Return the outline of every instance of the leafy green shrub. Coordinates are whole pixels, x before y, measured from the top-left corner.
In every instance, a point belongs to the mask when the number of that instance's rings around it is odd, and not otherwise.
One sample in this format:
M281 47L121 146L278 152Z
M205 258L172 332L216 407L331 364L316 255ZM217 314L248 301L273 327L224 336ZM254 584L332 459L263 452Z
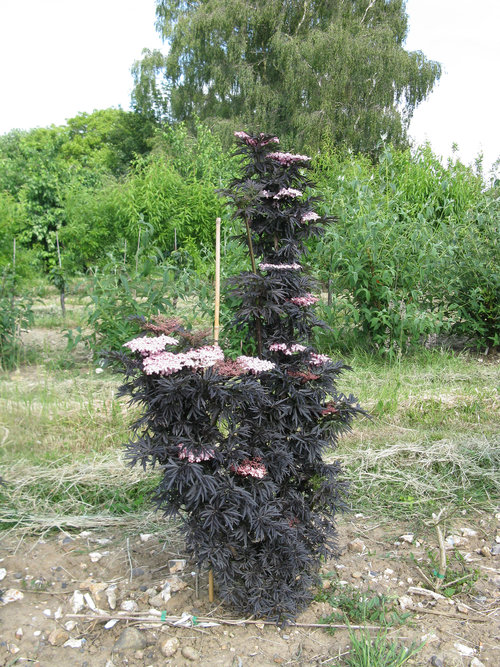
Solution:
M0 279L0 368L9 369L18 365L21 347L20 334L22 328L31 324L33 318L31 298L27 295L19 297L15 295L15 276L5 269Z
M484 192L481 177L457 161L443 166L427 146L413 153L385 147L377 164L372 164L367 158L325 151L315 162L321 190L326 193L325 213L335 215L338 221L329 230L323 241L312 248L316 276L329 290L328 306L323 306L323 316L332 327L332 334L322 338L321 346L351 347L362 342L391 354L419 344L431 333L454 332L491 344L498 340L494 332L498 319L499 274L495 259L498 255L498 199L489 192Z

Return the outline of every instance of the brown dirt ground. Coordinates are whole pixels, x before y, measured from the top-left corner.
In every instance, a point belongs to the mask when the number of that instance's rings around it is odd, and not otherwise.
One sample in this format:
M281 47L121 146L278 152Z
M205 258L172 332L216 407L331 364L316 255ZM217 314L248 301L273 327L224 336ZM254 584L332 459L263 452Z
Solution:
M91 596L97 607L117 616L122 600L135 600L142 618L150 610L148 589L159 588L169 574L169 559L183 557L175 540L163 541L159 532L143 542L138 533L128 534L115 528L99 528L92 531L47 533L43 538L6 533L0 542L0 567L7 571L0 588L21 590L23 599L0 606L0 665L33 664L37 667L108 667L122 665L149 667L160 665L246 666L301 665L343 665L343 656L348 654L348 631L338 629L333 635L321 628L248 624L244 626L219 625L213 628L179 627L123 620L108 630L87 605L81 612L89 618L71 619L71 597L76 589ZM500 529L500 517L477 513L463 516L448 525L446 534L460 535L468 527L478 532L476 536L463 538L458 548L468 561L468 567L478 570L480 577L472 591L455 596L452 602L413 595L414 615L402 625L389 628L388 635L407 646L413 641L426 644L418 656L405 664L427 666L432 655L440 656L446 667L470 666L472 658L461 656L455 644L467 645L484 665L500 665L500 556L481 556L479 549L493 546ZM423 585L423 579L410 556L411 551L424 568L428 561L427 550L436 546L436 535L429 529L419 532L415 527L382 519L376 522L359 515L343 519L338 526L344 552L338 561L326 564L322 573L333 582L339 580L365 591L379 592L398 598L407 594L409 587ZM184 612L197 616L230 619L236 617L216 600L212 605L208 602L206 573L201 574L197 599L191 565L187 563L180 575L186 584L185 589L175 593L162 607L169 616L179 616ZM124 628L131 625L138 627L147 643L146 648L115 651L114 645ZM50 645L49 635L56 628L63 629L70 619L77 622L68 635L85 641L81 648ZM314 623L333 610L326 602L315 602L296 620L303 624ZM111 613L105 593L97 591L103 582L117 584L117 610ZM165 658L158 647L169 637L177 637L181 645L173 657ZM362 553L353 552L346 546L355 538L360 538L365 547ZM187 660L181 653L187 646L196 650L198 658ZM415 532L415 542L410 545L397 538L409 532ZM92 562L89 554L96 551L103 555L99 562ZM138 569L130 581L131 567Z

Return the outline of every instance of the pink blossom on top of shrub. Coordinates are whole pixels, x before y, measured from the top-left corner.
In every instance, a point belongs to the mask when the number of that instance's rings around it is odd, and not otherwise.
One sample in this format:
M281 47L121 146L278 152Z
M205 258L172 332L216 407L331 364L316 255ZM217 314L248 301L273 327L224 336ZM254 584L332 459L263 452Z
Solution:
M302 191L292 188L281 188L272 198L278 200L283 198L288 197L294 198L302 196Z
M275 367L274 363L254 357L240 356L236 360L241 367L245 370L255 374L271 370Z
M309 211L302 216L301 221L303 222L314 221L319 219L320 217L317 213L313 211Z
M161 335L156 337L141 337L133 339L124 344L124 346L129 348L133 352L139 352L144 355L149 355L163 351L166 345L175 345L179 342L175 338L165 335Z
M181 459L185 459L187 458L190 463L197 462L205 461L214 458L214 452L211 448L204 451L200 451L196 456L194 453L188 451L186 447L181 443L178 446L179 450L178 457Z
M301 306L307 306L312 305L318 302L319 298L309 293L303 296L295 297L290 298L290 301L296 305Z
M155 374L168 375L179 371L185 368L200 369L209 368L225 358L221 348L217 345L213 345L190 350L185 353L180 353L176 354L168 352L162 352L147 357L143 362L143 368L145 373L149 375Z
M260 263L258 268L262 271L281 270L299 270L303 267L298 263L288 264L278 264L264 263Z
M331 361L330 357L327 357L329 356L323 354L311 353L309 361L310 364L315 365L320 365Z
M261 463L261 457L257 457L254 459L247 459L243 460L241 464L236 467L231 465L231 470L242 476L250 476L261 479L267 474L267 470L265 466Z
M267 155L268 158L278 161L281 165L285 166L289 166L295 163L310 161L312 159L306 155L294 154L287 152L274 152Z
M285 355L290 356L293 354L306 350L306 346L299 344L293 344L289 346L284 343L274 343L269 346L269 350L274 351L282 351Z
M264 146L270 143L279 143L279 139L276 137L270 137L266 139L264 134L262 133L256 137L252 137L243 131L234 132L234 136L244 141L248 145L254 147L258 145Z

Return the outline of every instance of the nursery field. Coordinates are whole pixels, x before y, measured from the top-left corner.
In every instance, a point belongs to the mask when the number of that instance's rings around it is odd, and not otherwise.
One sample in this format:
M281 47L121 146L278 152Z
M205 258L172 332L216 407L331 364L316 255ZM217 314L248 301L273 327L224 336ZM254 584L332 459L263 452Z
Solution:
M198 574L186 558L175 526L152 512L147 495L159 480L156 472L127 468L121 453L134 412L115 395L120 378L96 365L81 344L68 351L63 329L84 324L82 302L68 297L66 321L61 319L56 292L36 305L34 326L24 334L24 360L18 369L0 375L0 475L6 485L0 488L0 585L4 594L1 609L0 664L103 666L130 665L393 665L493 666L500 662L500 439L499 356L424 348L407 357L386 359L359 352L343 358L354 370L345 376L346 390L353 391L373 419L359 419L331 458L341 459L351 484L350 511L338 520L342 554L338 561L324 563L315 602L297 620L297 626L278 627L249 619L244 625L227 609L208 600L206 571ZM442 554L446 554L446 573L439 579L436 575ZM432 517L441 512L437 528ZM326 622L340 628L322 628Z

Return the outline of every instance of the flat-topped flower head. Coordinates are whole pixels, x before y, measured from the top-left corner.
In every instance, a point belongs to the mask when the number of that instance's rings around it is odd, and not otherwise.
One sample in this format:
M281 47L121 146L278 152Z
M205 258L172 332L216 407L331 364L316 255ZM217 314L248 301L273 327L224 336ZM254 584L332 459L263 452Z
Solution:
M236 361L242 369L253 374L258 374L262 372L266 372L272 370L276 365L272 362L267 361L256 357L241 356L236 359Z
M290 298L290 301L296 305L304 307L315 304L319 301L319 298L315 296L310 293L303 296L295 297Z
M267 473L267 469L261 462L261 457L257 457L253 459L247 459L243 460L239 466L231 466L231 470L239 475L244 476L250 476L261 479L264 478Z
M238 131L233 133L235 137L241 140L249 146L255 147L258 146L265 146L271 143L275 143L279 144L279 139L275 136L269 136L262 133L256 136L252 136L247 133L243 131Z
M317 213L313 211L309 211L302 216L301 220L304 224L304 222L315 221L319 219L320 217Z
M260 263L258 268L262 271L275 271L294 270L298 270L303 269L301 265L297 263L289 264L278 264L264 263Z
M274 343L269 346L269 351L279 351L288 356L302 352L306 350L306 346L300 344L296 344L288 345L284 343Z
M273 197L273 199L278 200L285 198L296 198L302 196L302 191L292 188L281 188Z
M317 365L317 366L330 362L331 360L329 356L323 354L311 353L309 360L309 363L313 365Z
M201 450L198 454L191 453L182 443L178 444L179 451L178 455L179 459L187 459L191 463L196 462L200 462L212 459L215 454L213 449L209 448L205 450Z
M275 152L273 153L268 153L267 157L274 160L278 162L283 166L290 166L293 164L307 162L312 159L307 155L293 154L286 152Z
M143 362L143 366L144 372L148 375L158 374L167 376L186 368L190 368L194 370L208 368L223 360L224 356L223 352L218 345L213 345L190 350L185 353L180 353L176 354L168 352L162 352L147 357Z
M122 346L129 348L133 352L138 352L144 355L148 355L158 353L164 350L166 345L175 345L179 342L175 338L165 335L161 335L156 337L141 337L133 339Z

